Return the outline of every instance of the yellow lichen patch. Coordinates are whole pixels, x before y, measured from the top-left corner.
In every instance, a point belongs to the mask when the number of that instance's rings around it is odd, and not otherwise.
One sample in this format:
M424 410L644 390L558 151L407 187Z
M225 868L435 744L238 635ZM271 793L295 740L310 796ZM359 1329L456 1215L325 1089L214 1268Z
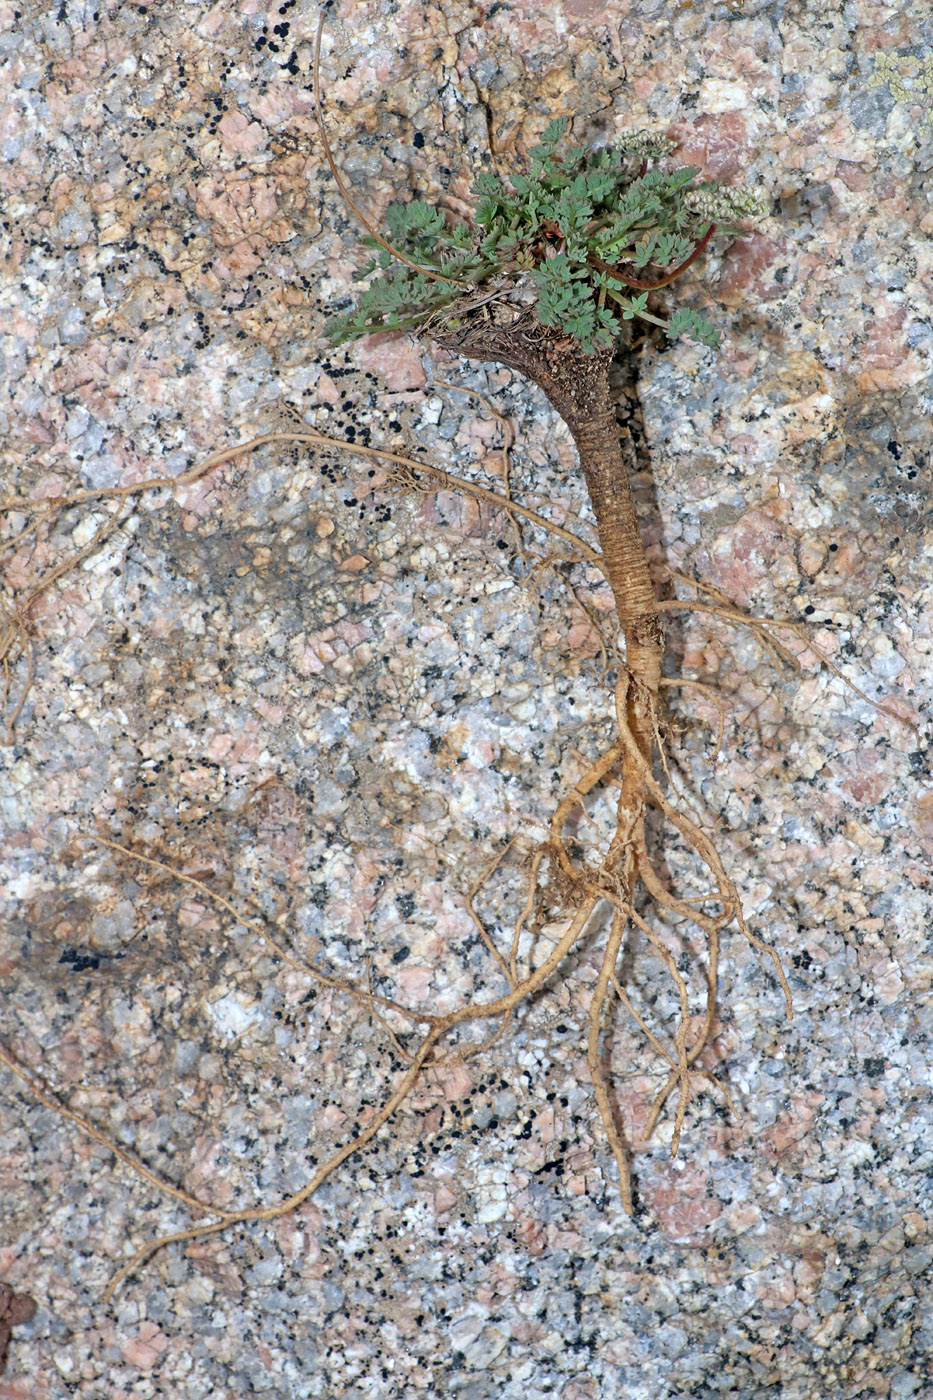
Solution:
M922 58L909 54L895 53L890 54L880 53L874 58L874 70L865 83L870 88L885 88L898 103L922 106L921 125L933 127L933 53Z

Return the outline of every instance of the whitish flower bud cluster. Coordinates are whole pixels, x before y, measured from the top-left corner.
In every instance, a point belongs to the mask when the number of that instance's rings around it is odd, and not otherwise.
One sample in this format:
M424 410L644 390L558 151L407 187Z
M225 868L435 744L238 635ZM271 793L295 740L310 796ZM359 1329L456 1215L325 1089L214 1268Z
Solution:
M619 133L610 139L609 146L641 159L650 158L659 158L669 154L676 148L676 142L665 136L652 134L644 131L635 130Z
M758 193L750 190L730 187L717 190L690 190L685 193L683 204L694 213L711 222L722 223L745 217L763 218L766 213L764 201Z

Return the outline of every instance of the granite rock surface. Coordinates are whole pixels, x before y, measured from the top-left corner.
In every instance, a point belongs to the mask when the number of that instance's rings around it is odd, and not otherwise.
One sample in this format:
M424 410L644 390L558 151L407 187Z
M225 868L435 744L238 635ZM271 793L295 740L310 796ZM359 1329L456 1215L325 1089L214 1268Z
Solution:
M756 934L779 950L795 996L791 1024L765 959L737 934L725 946L717 1032L704 1065L730 1089L734 1114L712 1090L692 1105L677 1159L665 1124L650 1143L638 1137L663 1071L635 1025L614 1014L605 1040L617 1111L634 1150L639 1213L622 1214L585 1067L586 1010L600 960L599 927L555 984L484 1049L479 1032L428 1075L399 1117L294 1215L162 1252L103 1305L105 1283L140 1243L193 1220L0 1065L0 1281L38 1306L12 1333L0 1400L382 1396L587 1400L918 1399L933 1394L931 1308L931 626L930 412L933 405L933 23L905 5L563 0L341 0L323 31L322 76L331 141L354 198L373 220L413 192L464 213L477 170L514 167L556 114L596 144L633 125L676 137L681 161L764 190L769 220L693 267L682 295L723 329L723 351L651 341L641 360L647 470L635 485L659 588L674 568L760 616L807 618L818 652L782 633L800 671L741 629L688 609L670 621L669 673L704 685L671 687L671 779L712 828ZM329 351L320 327L353 296L359 232L337 195L317 135L311 79L315 4L0 0L2 498L5 642L0 963L3 1047L53 1094L165 1179L222 1209L279 1201L377 1110L414 1043L411 1022L380 1020L276 956L263 927L302 961L426 1012L502 991L467 905L471 888L513 841L475 904L493 939L506 948L530 856L563 789L577 780L609 735L599 630L612 604L591 570L533 567L549 539L466 497L392 490L384 464L343 450L273 442L177 487L107 496L107 490L188 472L219 447L303 429L412 455L544 508L590 539L591 519L569 435L538 392L508 372L384 337ZM677 997L645 940L631 941L623 968L633 997L656 1028L670 1027ZM659 828L667 875L688 888L698 874L678 842ZM682 928L660 931L685 966L703 954ZM607 831L608 798L576 832L587 842Z

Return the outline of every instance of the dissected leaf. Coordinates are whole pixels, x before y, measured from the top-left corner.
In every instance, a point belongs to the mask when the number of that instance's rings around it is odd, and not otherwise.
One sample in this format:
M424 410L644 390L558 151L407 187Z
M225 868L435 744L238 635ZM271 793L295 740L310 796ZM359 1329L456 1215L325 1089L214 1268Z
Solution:
M391 205L385 214L390 243L424 271L400 264L372 237L362 241L375 252L358 276L373 278L352 312L329 321L325 330L337 344L382 328L414 327L445 306L455 315L458 296L471 296L476 286L499 283L506 292L512 279L530 273L540 321L574 337L587 352L608 347L622 320L644 319L665 328L670 336L689 335L704 345L716 346L719 336L710 324L690 309L675 310L668 321L647 307L647 294L632 296L631 280L658 280L639 271L648 267L674 271L691 256L713 223L726 223L761 211L755 196L744 190L721 190L715 181L697 182L697 167L644 169L647 161L670 153L667 138L629 132L602 150L563 145L568 119L556 118L545 129L540 144L532 149L527 171L508 175L508 184L491 171L480 171L473 184L476 201L471 222L448 222L443 210L418 199ZM636 157L643 165L633 173Z

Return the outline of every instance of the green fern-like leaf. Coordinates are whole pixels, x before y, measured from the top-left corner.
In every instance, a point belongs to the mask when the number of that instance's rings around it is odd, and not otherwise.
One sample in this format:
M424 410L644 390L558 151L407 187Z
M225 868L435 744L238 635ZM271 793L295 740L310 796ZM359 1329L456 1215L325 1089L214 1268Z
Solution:
M664 328L671 337L687 335L712 348L720 339L714 328L690 308L677 308L668 319L648 307L648 293L632 294L631 281L646 280L642 269L652 268L647 280L662 282L692 256L713 225L730 224L761 211L752 193L697 181L697 168L645 168L670 152L666 138L628 132L602 150L565 145L567 118L552 120L531 153L527 170L502 178L488 170L478 174L474 183L475 206L471 222L448 223L443 211L419 199L393 204L385 214L390 243L424 271L400 263L372 237L362 240L374 253L357 275L372 280L351 312L331 319L325 330L339 344L383 328L416 328L439 310L457 316L457 301L472 305L478 289L489 287L503 294L523 284L535 289L538 320L574 338L588 354L610 346L623 321L639 318Z

